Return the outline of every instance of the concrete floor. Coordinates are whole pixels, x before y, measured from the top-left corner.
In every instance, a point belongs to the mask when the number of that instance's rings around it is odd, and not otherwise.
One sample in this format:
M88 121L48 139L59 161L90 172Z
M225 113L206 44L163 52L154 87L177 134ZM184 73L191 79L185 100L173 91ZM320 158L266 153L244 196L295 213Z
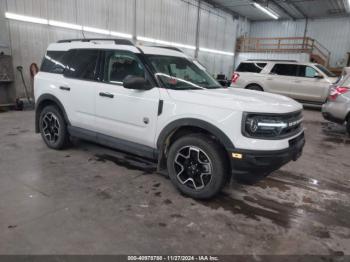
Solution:
M204 254L350 254L350 140L343 127L325 122L318 111L306 110L305 121L307 143L302 158L284 167L267 178L252 186L233 183L225 188L225 192L212 201L200 202L181 196L166 177L155 173L154 164L88 143L80 142L73 148L63 151L48 150L39 136L33 132L33 121L34 115L33 111L0 113L0 254Z

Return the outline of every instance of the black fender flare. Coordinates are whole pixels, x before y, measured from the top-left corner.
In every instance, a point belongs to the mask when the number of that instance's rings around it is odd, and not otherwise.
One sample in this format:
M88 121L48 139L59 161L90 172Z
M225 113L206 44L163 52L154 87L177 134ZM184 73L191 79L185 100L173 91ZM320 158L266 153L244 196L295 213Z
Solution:
M195 127L203 129L214 135L224 147L226 150L230 150L234 149L234 146L232 142L224 132L214 125L205 121L193 118L183 118L174 121L165 126L158 137L157 142L157 148L160 152L162 148L163 148L167 138L170 135L179 128L184 127Z
M35 132L38 133L39 133L39 121L41 110L43 109L43 105L48 101L57 106L62 113L67 125L70 125L70 122L67 115L63 105L62 104L59 100L58 98L51 94L43 94L37 99L35 109Z
M245 86L244 89L248 89L248 87L253 86L258 86L263 90L261 91L265 91L264 88L259 84L254 82L252 83L251 83Z

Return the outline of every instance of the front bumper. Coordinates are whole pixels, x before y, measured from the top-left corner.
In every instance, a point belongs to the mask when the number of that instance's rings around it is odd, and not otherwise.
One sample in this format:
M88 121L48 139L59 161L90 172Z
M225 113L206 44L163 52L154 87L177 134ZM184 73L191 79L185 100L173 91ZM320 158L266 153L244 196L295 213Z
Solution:
M340 119L332 115L331 113L327 112L322 112L322 114L325 120L329 120L328 121L340 124L343 124L345 120L344 119Z
M341 95L339 96L336 101L329 101L322 106L322 114L324 118L325 119L329 121L334 122L339 124L343 124L346 120L346 117L349 111L348 110L349 105L348 104L346 99L345 102Z
M298 136L290 140L289 141L289 147L285 149L276 151L259 151L243 150L235 149L231 154L231 165L233 174L239 176L243 175L252 176L265 176L278 169L292 160L295 161L301 156L302 152L305 142L304 132Z

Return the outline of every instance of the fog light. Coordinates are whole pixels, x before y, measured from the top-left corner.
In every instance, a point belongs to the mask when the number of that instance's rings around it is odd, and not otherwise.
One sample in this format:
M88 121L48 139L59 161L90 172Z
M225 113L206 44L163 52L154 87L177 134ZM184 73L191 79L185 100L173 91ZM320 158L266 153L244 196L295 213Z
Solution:
M238 159L242 159L243 157L243 155L239 153L232 153L232 157Z

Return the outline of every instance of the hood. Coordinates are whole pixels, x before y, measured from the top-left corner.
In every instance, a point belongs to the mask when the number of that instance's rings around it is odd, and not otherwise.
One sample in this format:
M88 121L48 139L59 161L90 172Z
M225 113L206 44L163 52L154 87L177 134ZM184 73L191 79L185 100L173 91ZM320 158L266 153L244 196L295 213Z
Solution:
M214 107L242 111L251 112L274 113L286 113L301 110L303 105L290 98L284 96L263 92L243 89L235 88L220 88L218 89L188 90L168 90L171 97L176 100L189 103L196 104L205 105L209 107Z
M332 84L337 82L339 79L339 77L327 77L326 79Z

